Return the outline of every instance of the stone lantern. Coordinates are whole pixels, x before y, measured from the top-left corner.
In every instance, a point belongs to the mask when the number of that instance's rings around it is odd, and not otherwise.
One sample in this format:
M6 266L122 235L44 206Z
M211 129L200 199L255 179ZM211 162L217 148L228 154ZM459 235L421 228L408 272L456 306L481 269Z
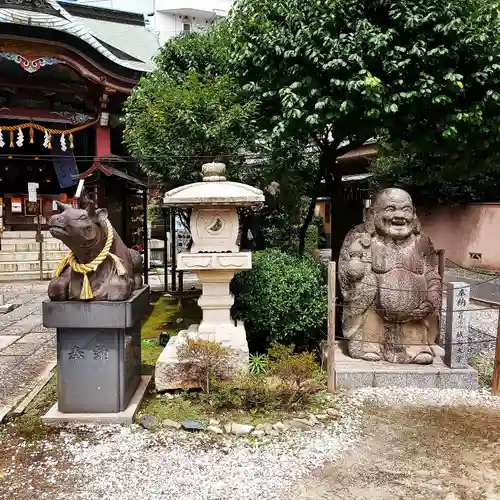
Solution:
M210 163L202 166L203 181L177 188L166 193L164 199L164 207L192 208L190 223L190 229L193 242L190 251L178 254L178 270L196 272L202 286L202 294L197 303L202 310L202 322L198 325L193 325L170 340L157 362L155 374L156 387L158 391L180 388L194 387L196 384L185 375L177 358L177 347L190 336L221 343L225 347L229 348L234 356L234 368L243 370L248 364L248 345L244 326L242 321L235 322L231 317L230 312L234 299L230 292L230 284L235 272L251 269L251 252L240 250L237 242L239 231L237 207L262 205L264 198L262 190L243 184L227 181L225 177L225 165L221 163Z

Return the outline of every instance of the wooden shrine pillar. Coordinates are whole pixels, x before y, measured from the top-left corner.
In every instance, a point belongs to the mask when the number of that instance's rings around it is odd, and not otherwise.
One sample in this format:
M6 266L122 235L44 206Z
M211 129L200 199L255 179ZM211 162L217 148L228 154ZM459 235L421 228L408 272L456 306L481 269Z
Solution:
M110 128L97 124L96 127L96 148L95 161L100 162L100 158L111 154L111 137ZM97 206L101 206L102 193L96 184L95 193Z

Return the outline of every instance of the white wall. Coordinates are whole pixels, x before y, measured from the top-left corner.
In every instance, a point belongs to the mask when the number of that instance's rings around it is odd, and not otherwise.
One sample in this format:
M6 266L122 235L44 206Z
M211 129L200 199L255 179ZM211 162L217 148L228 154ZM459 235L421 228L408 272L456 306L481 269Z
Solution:
M148 17L150 28L158 33L161 46L169 39L182 33L184 23L190 23L193 31L205 29L218 17L226 16L232 4L232 0L111 0L76 0L77 3L93 6L146 14L156 13L154 16Z

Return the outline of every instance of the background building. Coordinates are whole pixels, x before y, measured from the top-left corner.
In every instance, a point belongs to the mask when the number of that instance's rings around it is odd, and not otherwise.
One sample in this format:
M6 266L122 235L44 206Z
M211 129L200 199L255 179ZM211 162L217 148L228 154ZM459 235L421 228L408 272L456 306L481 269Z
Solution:
M204 29L221 18L226 16L232 4L232 0L145 0L141 1L133 0L76 0L76 4L140 13L144 15L146 25L158 38L160 44L173 37L187 31L195 31Z

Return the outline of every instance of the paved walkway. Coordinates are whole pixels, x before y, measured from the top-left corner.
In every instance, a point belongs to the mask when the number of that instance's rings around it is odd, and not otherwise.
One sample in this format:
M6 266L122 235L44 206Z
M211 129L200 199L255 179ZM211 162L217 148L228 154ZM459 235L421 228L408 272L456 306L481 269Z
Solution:
M0 294L4 295L5 303L18 305L12 312L0 316L0 420L33 389L55 364L56 360L56 335L54 330L43 327L41 306L42 300L46 298L47 282L22 282L24 283L6 284L0 285Z
M5 304L16 304L16 308L8 314L0 314L0 421L28 395L50 372L57 362L56 347L56 334L55 329L48 329L42 326L42 301L47 298L48 281L30 281L5 284L0 284L0 294L4 295ZM152 270L149 277L150 286L153 291L164 291L163 270L156 272ZM195 275L188 273L184 277L184 289L188 290L198 285Z

